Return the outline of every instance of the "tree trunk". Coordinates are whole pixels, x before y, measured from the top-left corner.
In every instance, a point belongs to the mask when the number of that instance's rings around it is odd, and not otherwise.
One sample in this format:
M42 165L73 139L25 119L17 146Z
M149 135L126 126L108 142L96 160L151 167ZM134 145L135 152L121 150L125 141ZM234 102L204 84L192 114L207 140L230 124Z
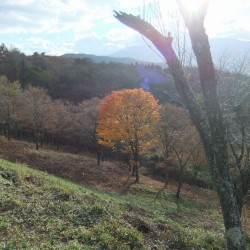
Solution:
M77 142L77 150L79 154L81 151L81 146L80 142Z
M132 176L135 176L135 166L133 162L132 171Z
M35 139L34 137L35 140L36 150L40 149L39 148L39 138L37 130L36 132L35 130L34 135Z
M11 140L10 131L10 126L9 122L6 122L5 127L5 132L6 134L5 135L9 142Z
M17 129L17 139L20 140L21 138L21 133L20 129Z
M179 175L178 184L176 195L176 198L179 199L180 197L180 193L183 182L183 174L184 166L181 166L181 170Z
M139 155L136 151L133 155L133 176L135 173L136 182L139 182Z
M250 181L249 183L250 177L250 166L244 166L244 168L240 169L240 180L241 178L239 185L238 183L237 198L238 203L237 201L239 207L240 215L242 215L242 211L246 201L248 193L250 186Z
M7 125L7 137L9 142L11 139L11 135L10 126L8 122Z
M169 70L174 78L177 90L183 100L200 135L209 164L212 177L216 184L217 195L218 194L223 215L227 245L228 249L233 250L245 250L245 245L244 236L242 228L235 190L229 172L229 164L227 150L227 143L226 130L224 125L217 93L217 83L207 35L203 25L208 1L204 1L200 11L195 15L191 16L185 12L185 8L182 4L187 0L177 0L183 17L189 32L192 44L192 47L196 57L199 71L200 81L206 112L204 113L197 101L194 94L191 89L185 76L180 62L177 57L172 47L172 42L173 38L169 35L167 38L161 34L151 25L138 17L121 12L115 12L115 17L121 22L135 30L150 40L156 47L164 57L169 67Z
M165 189L168 185L169 179L169 167L166 167L165 170L165 182L164 187Z
M135 166L135 172L136 182L139 182L139 171L137 163Z
M40 146L43 147L43 144L44 136L42 132L40 135Z
M32 142L32 138L33 134L32 132L28 132L28 142L31 143Z
M231 181L223 180L224 181L220 184L220 188L216 189L218 194L223 215L225 229L227 244L227 248L231 250L242 250L246 249L245 246L244 234L243 231L240 218L240 214L236 200L232 195L233 193L235 197L235 192L233 184Z
M228 249L245 249L245 243L243 231L241 223L239 207L238 208L236 193L233 182L230 175L229 168L229 163L227 147L228 147L226 127L224 123L217 91L217 82L208 39L203 23L205 17L199 16L190 19L182 12L188 30L192 45L193 50L197 60L200 80L209 127L208 134L210 136L210 140L203 140L203 144L207 155L211 174L216 184L217 195L218 194L223 215L227 244ZM180 10L182 11L180 3Z
M179 179L178 184L176 195L176 198L179 199L180 197L180 192L182 184L182 180L181 182Z
M99 152L97 152L97 162L98 166L100 166L101 158L101 153Z
M96 148L97 158L97 163L99 167L101 165L102 153L102 149L100 145L96 145L97 149Z

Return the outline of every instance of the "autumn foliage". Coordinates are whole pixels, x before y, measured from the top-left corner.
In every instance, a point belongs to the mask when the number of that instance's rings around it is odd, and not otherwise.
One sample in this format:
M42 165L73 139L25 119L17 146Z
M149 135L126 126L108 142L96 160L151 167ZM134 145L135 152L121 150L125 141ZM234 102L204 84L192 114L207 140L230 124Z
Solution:
M110 95L106 96L100 106L99 117L97 129L98 140L99 144L129 153L133 156L133 161L135 165L136 178L138 181L138 165L139 155L147 152L156 143L155 130L160 120L160 106L157 101L152 95L152 94L141 89L135 89L131 90L126 89L118 91L113 91Z

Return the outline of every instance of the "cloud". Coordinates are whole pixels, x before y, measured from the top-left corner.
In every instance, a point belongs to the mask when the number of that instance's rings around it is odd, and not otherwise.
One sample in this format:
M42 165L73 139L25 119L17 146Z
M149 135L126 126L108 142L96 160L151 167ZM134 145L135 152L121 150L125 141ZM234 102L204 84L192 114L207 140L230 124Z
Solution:
M42 8L36 8L26 1L18 4L13 1L0 1L0 33L18 33L30 31L33 32L37 32L43 27L44 27L50 15L50 13Z
M126 28L125 30L115 29L103 35L99 35L95 33L90 34L86 36L83 36L74 43L75 44L74 49L79 52L93 54L93 48L95 48L95 54L98 55L108 55L128 46L130 46L141 43L141 38L135 33L132 32L134 31L128 31L126 34Z
M64 0L64 1L55 0L51 1L46 0L40 1L27 0L25 1L11 0L13 1L2 0L0 3L0 33L17 33L26 32L39 33L43 32L47 33L56 32L61 32L67 30L73 30L77 32L84 30L89 30L93 28L93 23L97 20L103 19L110 14L106 10L110 10L104 6L103 8L97 5L91 7L88 1L73 0L69 1Z
M88 30L92 29L95 23L102 20L102 23L114 23L116 22L113 16L113 9L126 10L130 10L134 8L138 11L139 6L143 3L140 1L129 1L111 0L107 1L99 0L41 0L38 1L34 0L0 0L0 33L25 32L39 33L40 32L59 32L71 29L77 32L84 30Z
M249 28L250 18L249 14L250 10L250 2L248 1L240 0L236 1L232 0L221 0L219 1L215 0L211 0L208 10L206 21L206 25L208 34L212 37L221 37L232 36L234 35L234 38L240 39L241 37L235 36L238 32L240 29L244 34L244 36L248 36L250 41L250 30Z
M159 20L155 18L156 10L154 4L158 1L152 0L145 1L147 5L144 9L142 5L144 1L134 1L111 0L107 1L99 0L7 0L0 0L0 33L2 41L9 40L5 37L14 37L13 34L19 35L15 37L22 37L22 41L15 39L11 43L26 53L41 52L45 52L48 54L57 54L76 51L77 52L103 54L113 53L120 48L137 44L140 37L137 33L126 27L117 21L113 16L113 10L124 11L135 14L142 14L145 10L145 16L156 25ZM207 30L210 37L221 36L232 36L244 39L250 38L250 32L249 28L250 18L248 14L250 11L250 5L249 1L241 0L211 0L208 14L206 20ZM166 14L169 10L174 8L173 0L159 0L162 15ZM170 25L166 25L168 32Z
M19 43L19 49L23 52L30 55L36 52L40 53L44 52L49 55L56 55L58 56L67 53L72 53L74 52L75 44L72 42L56 42L41 38L37 37L31 37L27 39L22 43Z
M32 54L35 52L41 53L44 52L48 55L55 55L59 56L68 53L83 53L101 55L108 55L126 47L141 43L141 38L136 35L131 37L127 40L126 36L121 40L115 38L115 34L113 34L113 38L111 38L107 35L99 35L93 32L85 36L82 36L81 39L72 40L48 39L37 36L28 37L21 39L21 42L12 44L13 47L16 47L26 54Z

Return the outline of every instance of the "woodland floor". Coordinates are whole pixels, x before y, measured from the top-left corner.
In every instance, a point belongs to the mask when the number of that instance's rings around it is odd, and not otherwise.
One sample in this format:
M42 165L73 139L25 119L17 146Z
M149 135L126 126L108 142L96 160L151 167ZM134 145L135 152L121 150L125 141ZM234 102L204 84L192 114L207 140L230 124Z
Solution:
M126 164L117 161L109 160L102 161L100 166L97 165L95 154L85 153L81 153L77 154L69 153L62 149L57 151L53 147L45 145L37 150L35 149L35 145L32 143L12 139L11 141L7 141L4 137L0 137L0 141L1 145L0 150L0 158L15 162L24 163L33 168L47 172L56 176L71 180L76 183L110 192L123 193L127 191L132 184L133 186L135 178L130 173ZM181 195L188 198L198 201L202 200L217 205L217 199L213 191L199 188L200 187L184 184L182 188ZM149 187L161 190L164 186L164 180L158 180L154 178L147 173L146 169L143 168L139 170L145 174L140 174L140 183ZM169 192L175 192L177 187L176 182L170 181L166 189Z
M219 207L218 200L214 191L186 184L182 186L181 199L177 202L175 195L177 182L170 181L163 193L164 180L157 179L150 175L145 168L140 168L140 183L136 184L126 164L112 160L103 161L98 167L95 154L85 153L71 153L65 149L56 150L53 146L45 145L37 151L34 144L29 142L14 140L9 141L0 136L0 158L16 163L23 163L32 168L54 175L81 185L92 190L95 195L90 197L86 197L81 201L88 209L88 204L84 204L89 200L97 207L101 204L98 208L106 211L111 197L116 201L109 206L115 211L107 212L111 219L116 217L117 223L124 219L141 233L137 224L151 228L152 235L148 236L147 232L142 232L144 241L152 247L143 249L223 249L223 226L222 217ZM5 224L0 224L0 228L6 228L5 236L11 240L4 240L2 244L9 242L15 245L21 240L13 236L20 234L22 229L8 233L9 225L15 224L20 213L19 209L27 212L26 205L20 193L23 187L29 193L27 182L34 174L19 178L25 181L18 186L1 185L6 192L4 196L9 197L1 202L9 209L10 197L17 199L11 202L16 204L18 209L6 210L7 215L2 214ZM109 221L102 224L95 223L91 228L85 228L90 235L89 244L93 244L92 236L97 237L101 241L100 233L107 233L106 225L111 226L113 222ZM38 233L34 230L35 241L28 240L31 231L26 228L27 237L23 239L30 244L38 244ZM58 207L69 206L69 201L57 200L55 206L55 214L58 214ZM246 232L250 232L250 226L248 222L250 217L250 208L243 219ZM172 244L173 248L152 248L158 240L160 245ZM53 217L48 217L46 212L40 226L43 231L47 226L43 224ZM74 211L73 207L62 211L60 219L65 217L65 213L71 215L70 211ZM36 193L47 195L46 190L40 190L39 184L35 193L34 189L34 200ZM41 198L37 197L37 204L42 206L47 212L48 206L39 203ZM106 239L111 243L117 236L113 236ZM24 165L15 164L19 170ZM13 197L8 193L14 190ZM60 240L56 244L65 244ZM11 176L4 173L2 177ZM71 232L65 231L67 237ZM40 221L36 217L33 221ZM79 206L78 202L73 206ZM100 201L98 196L103 197ZM7 223L11 217L12 221ZM56 230L54 236L58 235ZM191 247L186 248L187 244ZM63 249L59 247L54 249ZM6 171L3 167L2 171ZM58 206L57 202L61 202ZM27 217L31 214L27 213ZM192 246L199 246L198 248Z

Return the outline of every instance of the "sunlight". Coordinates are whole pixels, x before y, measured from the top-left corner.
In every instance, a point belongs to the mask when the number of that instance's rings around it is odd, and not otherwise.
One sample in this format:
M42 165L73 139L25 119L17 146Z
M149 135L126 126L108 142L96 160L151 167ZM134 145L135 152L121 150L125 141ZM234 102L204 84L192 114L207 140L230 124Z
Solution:
M230 26L229 27L228 22L233 20L235 17L235 13L238 13L241 6L235 4L230 1L222 0L220 2L215 0L211 0L208 7L208 11L206 16L205 23L206 28L207 32L211 37L220 36L227 33L228 31L229 33L232 28L232 22Z
M202 2L201 0L188 0L184 1L185 3L185 8L190 14L195 13L198 11L199 11L200 7L200 6Z
M205 24L206 30L209 36L212 37L218 36L221 37L229 33L233 26L236 30L237 24L234 20L237 20L236 15L242 11L242 4L237 4L232 0L219 0L221 1L214 0L210 0L208 6L207 13L205 19ZM201 12L201 5L207 0L183 0L184 8L190 15ZM160 5L160 9L166 11L168 9L169 13L174 12L178 8L175 1L159 0ZM229 22L234 23L234 26L228 24ZM169 20L164 20L165 24ZM243 26L240 23L239 26Z

